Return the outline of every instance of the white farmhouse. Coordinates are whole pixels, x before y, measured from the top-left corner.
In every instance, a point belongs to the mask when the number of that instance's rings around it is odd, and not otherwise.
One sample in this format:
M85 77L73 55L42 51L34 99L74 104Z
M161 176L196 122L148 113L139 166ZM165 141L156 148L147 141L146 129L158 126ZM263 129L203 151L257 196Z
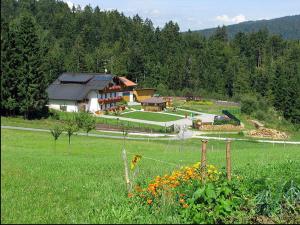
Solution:
M129 80L125 77L119 77L111 74L89 73L62 73L47 89L49 100L48 107L50 108L70 112L77 112L80 110L94 112L115 109L117 108L116 103L123 100L123 99L128 102L133 102L133 89L137 84Z

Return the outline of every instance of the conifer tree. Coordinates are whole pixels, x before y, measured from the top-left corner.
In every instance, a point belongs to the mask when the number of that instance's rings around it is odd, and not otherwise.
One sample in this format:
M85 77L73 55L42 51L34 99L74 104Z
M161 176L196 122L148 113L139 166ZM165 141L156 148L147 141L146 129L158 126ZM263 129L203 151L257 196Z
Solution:
M12 31L14 34L16 47L15 50L20 58L19 65L14 64L12 68L14 74L17 82L17 100L18 108L25 118L29 118L41 115L44 111L48 100L46 90L47 86L48 86L44 69L44 56L41 47L41 43L38 34L38 28L32 16L28 14L23 14L11 24Z

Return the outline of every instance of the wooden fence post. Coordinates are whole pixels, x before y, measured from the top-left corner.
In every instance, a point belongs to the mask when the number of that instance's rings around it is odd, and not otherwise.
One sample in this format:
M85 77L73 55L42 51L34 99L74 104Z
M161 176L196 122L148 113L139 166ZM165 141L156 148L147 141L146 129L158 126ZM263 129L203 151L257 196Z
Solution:
M206 146L208 141L206 140L202 140L202 146L201 161L201 176L202 182L204 182L206 177Z
M124 163L125 175L125 179L128 193L130 193L131 192L131 188L130 184L129 175L127 156L125 148L123 148L122 152L122 156Z
M230 182L231 180L231 149L229 148L231 148L230 144L231 146L231 141L229 140L227 140L226 145L226 166L227 178Z

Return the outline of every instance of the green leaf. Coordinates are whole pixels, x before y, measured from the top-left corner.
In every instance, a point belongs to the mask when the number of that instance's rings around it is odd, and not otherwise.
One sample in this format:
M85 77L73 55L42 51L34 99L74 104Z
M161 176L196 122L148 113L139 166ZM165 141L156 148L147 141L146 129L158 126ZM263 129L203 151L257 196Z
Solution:
M205 189L203 188L198 188L195 192L193 196L194 199L199 199L202 195L203 197L204 193Z

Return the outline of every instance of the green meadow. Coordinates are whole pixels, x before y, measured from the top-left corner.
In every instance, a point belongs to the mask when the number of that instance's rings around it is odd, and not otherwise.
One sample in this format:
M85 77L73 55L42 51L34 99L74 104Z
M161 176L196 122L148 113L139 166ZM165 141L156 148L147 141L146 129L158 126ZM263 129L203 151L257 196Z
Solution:
M135 111L137 112L132 112L124 114L122 114L122 117L137 119L152 121L161 122L166 122L178 120L183 118L175 115L171 115L160 113L151 112L147 112Z
M124 143L128 154L128 162L136 153L142 156L139 168L138 181L142 184L150 181L154 176L166 174L179 167L192 164L200 160L201 140L169 141L144 141L118 140L81 136L73 136L69 147L66 135L60 136L55 149L51 133L1 129L1 223L155 223L179 223L180 219L175 213L162 208L152 212L136 204L132 204L127 196L124 178L124 168L121 153ZM300 179L300 147L296 145L273 144L236 141L232 143L232 159L233 173L243 177L248 180L253 179L267 178L274 186L279 185L288 179L292 179L299 183ZM220 170L224 170L225 162L225 143L221 141L208 141L208 163L216 165Z

